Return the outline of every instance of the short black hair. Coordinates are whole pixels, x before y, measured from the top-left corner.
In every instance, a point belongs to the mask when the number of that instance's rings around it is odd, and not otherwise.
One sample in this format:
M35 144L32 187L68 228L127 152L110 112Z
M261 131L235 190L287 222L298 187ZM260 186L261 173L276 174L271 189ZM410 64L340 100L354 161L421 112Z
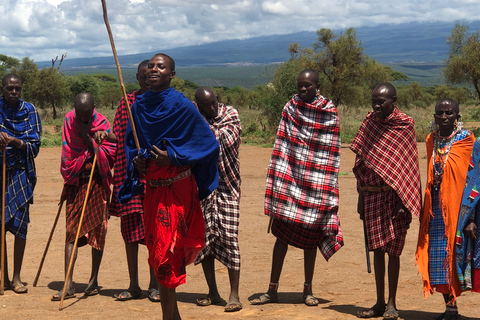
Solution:
M435 108L436 109L438 105L445 101L451 103L453 105L454 109L454 110L458 115L460 111L459 109L459 105L457 101L453 99L449 98L445 98L440 100L436 103Z
M16 79L20 80L21 83L21 79L19 75L18 77L18 75L13 73L8 73L10 74L5 75L2 80L2 87L6 86L8 78L9 79Z
M157 56L162 56L168 58L170 63L170 68L171 70L169 71L175 71L175 62L169 55L162 53L158 53L154 55L154 57Z
M144 60L138 65L137 69L137 73L141 71L139 70L143 67L147 67L149 62L149 60Z

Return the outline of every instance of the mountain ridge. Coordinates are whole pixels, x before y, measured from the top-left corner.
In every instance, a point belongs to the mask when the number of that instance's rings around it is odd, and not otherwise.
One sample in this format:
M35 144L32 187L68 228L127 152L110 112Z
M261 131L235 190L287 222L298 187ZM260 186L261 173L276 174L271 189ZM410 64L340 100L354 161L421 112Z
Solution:
M229 66L254 65L258 64L263 65L283 62L291 58L287 49L290 43L297 42L303 48L312 46L317 36L315 31L302 31L289 34L263 36L239 40L224 40L212 43L174 48L134 54L119 55L119 60L122 67L133 68L141 61L149 58L159 51L171 55L175 60L178 67ZM380 25L372 27L363 27L355 28L357 35L357 40L361 41L365 53L380 62L385 64L412 63L443 63L447 56L449 48L447 42L447 38L450 34L455 24L454 22L431 22L425 23L412 22L395 25ZM115 68L115 63L112 55L105 57L97 57L65 59L62 64L62 70L89 68ZM470 31L480 29L480 20L464 22L470 27ZM37 63L40 67L52 64L48 61L41 61ZM336 35L345 30L333 30Z

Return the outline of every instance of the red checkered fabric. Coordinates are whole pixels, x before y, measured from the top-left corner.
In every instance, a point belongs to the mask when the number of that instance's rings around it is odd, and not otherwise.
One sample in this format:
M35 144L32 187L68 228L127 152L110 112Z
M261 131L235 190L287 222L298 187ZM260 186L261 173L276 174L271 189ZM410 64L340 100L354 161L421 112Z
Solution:
M396 205L400 199L395 191L393 189L383 192L373 192L363 191L364 202L365 220L369 251L380 249L390 255L396 256L400 256L403 249L408 228L412 219L411 213L407 213L404 218L392 219L395 214L394 210ZM363 185L367 184L377 186L386 184L382 178L372 169L366 166L364 162L359 160L354 169L355 173L360 179L360 184Z
M145 244L145 228L144 223L143 212L135 212L121 216L121 232L123 239L125 243L130 243L137 242L141 244Z
M127 204L120 204L117 199L117 193L126 176L126 164L125 141L125 135L127 126L129 119L127 108L124 100L122 97L117 109L113 124L113 132L117 137L117 152L114 166L113 189L113 195L110 206L109 211L111 215L120 217L135 212L143 213L143 202L144 194L134 197ZM127 95L129 106L131 107L136 98L140 94L139 90ZM127 237L131 240L131 235Z
M86 236L88 239L88 244L98 250L103 250L105 245L105 241L107 226L107 208L106 193L99 175L95 172L91 185L87 204L85 209L83 221L80 231L80 236ZM66 201L66 243L74 243L78 227L88 185L89 178L79 178L79 186L71 185L65 185L63 193ZM87 164L84 172L90 172L91 164Z
M357 169L362 163L377 173L385 183L389 185L393 188L400 198L405 207L413 214L418 216L421 209L421 190L420 173L418 161L418 155L414 124L414 120L399 110L396 106L392 113L385 119L380 119L375 116L373 111L369 113L359 129L355 138L351 145L351 150L357 154L355 165L353 169L358 181L358 185L364 184L362 178Z
M284 107L268 171L265 201L265 214L277 219L306 228L323 231L323 242L318 245L326 260L344 244L338 214L338 173L340 162L340 141L339 120L336 108L330 100L318 95L312 103L305 103L296 94Z
M323 247L319 249L325 256L329 258L339 249L336 242L331 242L328 237L325 236L321 229L308 229L296 224L291 224L275 218L272 223L271 230L273 235L288 244L304 250L312 250L317 248L320 243Z

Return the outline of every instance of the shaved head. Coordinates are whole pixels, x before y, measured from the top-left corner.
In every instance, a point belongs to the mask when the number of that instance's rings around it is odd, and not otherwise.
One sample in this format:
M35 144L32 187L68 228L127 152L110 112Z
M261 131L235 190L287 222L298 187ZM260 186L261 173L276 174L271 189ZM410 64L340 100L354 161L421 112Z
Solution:
M196 90L195 95L195 101L198 108L200 112L205 118L210 119L215 118L218 114L218 102L217 97L210 87L201 87Z
M377 85L373 91L377 91L377 89L379 89L383 88L385 90L378 90L387 93L389 97L396 97L397 95L396 88L390 83L381 83Z
M89 93L85 92L77 94L74 103L75 115L80 121L85 122L85 123L89 121L93 114L93 111L95 107L94 100L93 96Z
M320 83L319 82L319 76L318 72L312 69L305 69L298 74L297 79L304 75L310 79L316 84Z
M208 96L213 95L215 95L211 88L210 87L202 86L197 89L195 93L195 99L197 103L199 99L204 99Z

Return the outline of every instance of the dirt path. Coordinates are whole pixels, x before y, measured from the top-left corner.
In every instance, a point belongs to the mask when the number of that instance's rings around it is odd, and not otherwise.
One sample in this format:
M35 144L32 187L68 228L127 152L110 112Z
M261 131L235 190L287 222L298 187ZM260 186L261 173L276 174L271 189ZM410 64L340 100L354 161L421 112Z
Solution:
M314 294L322 301L318 307L307 307L302 303L303 275L303 251L295 248L289 249L280 281L279 293L280 303L261 306L250 306L247 300L266 291L269 280L272 249L275 239L272 235L266 233L268 220L263 214L263 202L266 173L271 149L242 145L241 150L242 187L240 240L242 263L240 294L245 309L237 313L225 314L222 306L199 307L195 306L195 299L206 294L207 288L200 266L189 266L187 270L187 283L178 288L179 308L184 319L356 319L355 314L363 308L371 307L375 300L374 275L366 272L362 226L356 211L357 194L355 188L355 179L351 171L354 158L347 145L343 145L340 183L340 215L346 245L326 263L322 257L318 256L313 286ZM152 303L147 299L146 290L148 285L147 252L146 247L141 247L139 256L140 280L144 293L141 299L127 302L115 302L112 295L122 291L128 287L128 277L124 245L120 234L119 219L112 217L109 222L106 248L99 277L102 288L100 295L86 298L82 294L90 275L90 249L80 248L74 275L78 299L65 300L63 311L58 311L59 303L50 301L50 297L62 287L64 276L63 257L65 222L63 213L60 219L37 287L32 286L45 245L55 217L63 181L59 173L60 161L60 148L42 148L37 159L38 184L35 191L35 202L31 208L31 219L22 274L29 287L29 293L22 296L6 290L4 296L0 296L0 319L161 319L161 305ZM413 258L417 239L418 221L414 220L408 235L402 261L398 295L398 306L402 319L415 320L432 319L436 314L444 311L442 296L438 293L423 300L421 278L417 273ZM480 314L480 295L465 293L458 302L463 319L476 319ZM217 262L217 280L220 293L227 299L229 290L227 269ZM424 182L426 164L424 144L419 144L422 174ZM9 257L11 258L13 237L8 234L7 239ZM11 271L12 259L8 259Z

